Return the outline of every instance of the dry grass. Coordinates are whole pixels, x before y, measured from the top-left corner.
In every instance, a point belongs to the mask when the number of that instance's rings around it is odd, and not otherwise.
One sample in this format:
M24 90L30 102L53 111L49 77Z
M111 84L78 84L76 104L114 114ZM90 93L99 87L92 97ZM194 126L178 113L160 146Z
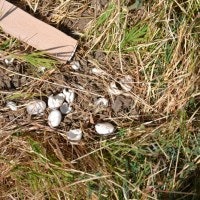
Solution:
M74 58L82 63L82 71L76 72L71 70L69 64L62 65L43 54L38 52L1 32L0 47L1 52L0 79L0 163L1 170L0 179L0 199L118 199L199 199L200 193L200 128L199 56L199 17L198 12L200 4L197 0L183 1L179 0L169 1L158 0L146 2L137 0L134 4L124 0L118 1L112 0L105 4L101 1L63 1L19 0L17 4L39 18L55 26L76 38L79 37L79 48ZM65 117L58 129L50 129L46 123L47 113L41 117L28 117L24 107L30 99L37 98L46 100L48 95L62 91L63 87L73 88L76 92L76 101L73 105L75 112ZM112 80L118 81L122 76L129 74L134 78L133 88L126 98L131 100L131 107L115 114L112 109L99 110L92 103L97 96L106 96L112 104L115 98L106 91ZM116 135L106 138L98 137L94 131L94 122L108 120L117 126ZM81 127L85 136L79 145L71 145L64 134L71 128ZM20 105L17 112L11 112L5 106L7 100L14 100ZM95 65L106 73L100 77L92 75L90 71ZM14 65L6 66L3 61L7 57L15 57ZM45 73L39 72L38 67L46 65Z

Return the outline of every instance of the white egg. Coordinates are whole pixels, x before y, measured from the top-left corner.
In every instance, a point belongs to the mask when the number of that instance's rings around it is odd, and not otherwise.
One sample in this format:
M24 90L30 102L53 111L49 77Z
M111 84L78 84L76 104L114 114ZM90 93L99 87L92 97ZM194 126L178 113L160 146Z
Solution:
M123 89L124 90L127 92L131 91L131 90L133 87L132 83L133 85L133 80L131 76L130 75L126 75L123 79L122 77L119 82L121 86Z
M10 110L14 111L17 111L17 106L15 102L11 101L9 101L8 103L7 101L6 108L7 106Z
M62 116L60 111L56 110L52 110L49 115L48 118L48 123L51 128L53 128L59 126L59 125L61 122Z
M124 92L120 90L117 86L115 82L114 81L110 83L110 87L108 89L109 92L114 95L119 95L123 93Z
M65 95L62 93L60 93L54 96L53 95L49 96L48 101L48 107L51 109L55 109L60 107L63 103L65 99Z
M29 103L28 104L26 107L28 114L33 115L42 114L46 108L46 103L44 101L40 100L36 100L32 101Z
M68 92L65 88L63 91L64 96L65 94L65 99L69 104L73 103L73 102L75 98L75 94L73 90L69 89L68 88Z
M67 138L71 141L77 142L81 140L82 136L82 132L81 129L72 129L68 131L67 134Z
M108 99L107 99L103 97L101 98L99 98L93 103L97 106L108 107Z
M71 112L72 110L72 106L71 108L67 102L64 102L60 108L61 113L63 114L67 114Z
M91 74L92 73L96 75L102 75L106 73L101 69L99 68L92 68L91 70Z
M98 123L95 125L95 129L97 133L101 135L105 135L112 134L113 133L115 128L114 127L111 123L107 122L101 122L103 123Z
M80 62L78 61L72 61L70 64L73 70L74 69L76 71L78 71L80 68Z

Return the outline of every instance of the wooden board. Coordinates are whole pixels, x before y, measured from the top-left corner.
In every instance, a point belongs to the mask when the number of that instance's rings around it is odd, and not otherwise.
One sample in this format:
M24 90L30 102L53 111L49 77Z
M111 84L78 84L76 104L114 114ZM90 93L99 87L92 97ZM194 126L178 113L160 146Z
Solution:
M64 33L53 27L39 20L12 4L4 0L0 0L0 26L5 32L18 39L37 49L45 52L52 55L60 60L65 62L70 60L74 53L76 49L77 45L77 41Z

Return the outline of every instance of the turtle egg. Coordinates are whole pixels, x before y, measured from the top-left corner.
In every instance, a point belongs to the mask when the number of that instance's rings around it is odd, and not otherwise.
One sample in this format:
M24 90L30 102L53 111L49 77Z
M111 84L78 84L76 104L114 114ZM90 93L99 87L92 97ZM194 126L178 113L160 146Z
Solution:
M69 104L73 103L73 102L75 98L75 94L73 90L69 89L68 88L68 92L65 88L63 91L64 96L65 94L65 99Z
M26 107L28 114L33 115L35 115L43 113L46 108L46 103L44 101L40 100L33 100L35 101L30 101L32 102L28 103Z
M71 141L77 142L81 140L82 136L82 132L81 129L72 129L68 131L67 134L67 138Z
M59 125L61 122L62 116L60 111L56 110L52 110L49 115L48 118L48 123L51 128L53 128L59 126Z
M63 104L65 97L66 96L62 93L60 93L54 96L53 95L49 96L48 101L48 105L50 109L54 109L58 108Z
M103 123L98 123L95 125L95 129L97 133L101 135L105 135L112 134L114 131L114 127L111 123L107 122L101 122Z
M61 113L63 114L67 114L71 112L72 110L72 106L71 108L67 102L64 102L60 108Z
M11 101L9 101L8 103L7 101L6 108L7 106L10 110L14 111L17 111L17 106L15 102Z

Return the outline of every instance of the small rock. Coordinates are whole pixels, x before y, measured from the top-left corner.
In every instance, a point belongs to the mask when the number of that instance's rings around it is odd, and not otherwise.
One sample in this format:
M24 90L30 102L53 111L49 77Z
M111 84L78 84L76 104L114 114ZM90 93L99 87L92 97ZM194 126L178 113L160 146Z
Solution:
M46 108L46 103L44 101L40 100L35 100L33 101L32 101L29 103L28 104L26 107L28 114L33 115L35 115L43 113Z
M9 101L8 103L7 101L6 108L7 106L10 110L14 111L17 111L17 106L15 102L11 101Z
M48 107L51 109L55 109L60 107L60 105L61 107L65 99L65 95L62 93L60 93L54 96L53 95L49 96L48 101Z
M72 106L71 108L67 102L64 102L60 108L61 113L63 114L67 114L71 112L72 110Z
M74 69L76 71L78 71L80 68L80 62L78 61L72 61L70 64L73 70Z
M95 125L95 129L97 133L101 135L105 135L112 134L113 133L115 128L114 127L111 123L107 122L101 122L103 123L98 123Z
M69 89L68 88L68 92L65 88L63 91L64 96L65 94L65 99L69 104L73 103L73 102L75 98L75 94L73 90Z
M103 98L99 98L93 103L97 106L108 107L108 99L101 97Z
M53 128L59 126L59 125L61 122L62 116L60 111L56 110L52 110L49 115L48 118L48 123L51 128Z
M72 129L68 131L67 134L67 138L71 141L76 142L80 141L82 137L82 133L81 129Z

